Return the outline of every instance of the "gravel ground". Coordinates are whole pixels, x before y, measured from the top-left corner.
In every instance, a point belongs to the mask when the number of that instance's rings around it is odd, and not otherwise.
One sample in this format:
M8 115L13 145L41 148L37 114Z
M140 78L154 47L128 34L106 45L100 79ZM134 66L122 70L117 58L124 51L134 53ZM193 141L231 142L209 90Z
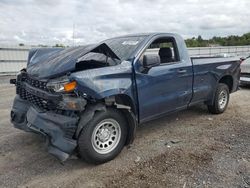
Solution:
M114 160L104 164L96 166L90 165L74 157L70 159L63 164L47 153L44 144L44 140L41 136L30 133L26 133L13 128L9 121L9 114L15 91L15 88L6 84L0 84L0 178L0 183L1 187L184 187L250 187L250 88L245 88L231 95L231 100L228 109L224 114L218 115L213 115L209 114L205 106L196 106L182 112L178 113L141 125L138 129L135 141L129 148L124 148L121 154Z

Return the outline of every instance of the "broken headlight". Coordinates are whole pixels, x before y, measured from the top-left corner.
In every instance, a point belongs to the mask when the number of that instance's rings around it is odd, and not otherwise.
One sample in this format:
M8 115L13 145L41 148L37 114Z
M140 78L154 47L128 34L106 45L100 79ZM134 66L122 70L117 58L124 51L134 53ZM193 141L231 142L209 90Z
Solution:
M71 81L67 78L69 77L60 77L62 78L53 79L48 82L47 85L46 85L49 90L56 92L69 92L73 91L76 87L77 85L76 81Z

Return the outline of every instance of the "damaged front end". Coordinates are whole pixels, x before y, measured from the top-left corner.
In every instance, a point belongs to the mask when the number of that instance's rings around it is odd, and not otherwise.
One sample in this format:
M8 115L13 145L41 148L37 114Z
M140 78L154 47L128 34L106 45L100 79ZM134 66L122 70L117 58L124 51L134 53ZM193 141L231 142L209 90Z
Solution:
M74 135L77 128L77 124L79 120L79 113L84 110L87 103L85 99L81 97L79 97L74 93L54 92L51 88L51 84L48 88L48 82L34 79L29 76L24 70L17 76L16 85L16 94L11 112L11 121L15 127L26 131L30 131L40 133L46 136L49 141L49 152L57 157L61 160L66 160L76 147L77 144Z
M77 139L82 129L93 117L96 111L106 109L106 105L110 106L114 105L120 108L125 106L116 104L116 100L107 103L107 98L118 95L120 100L122 96L127 96L125 104L133 99L132 87L133 87L131 76L132 70L131 62L126 61L121 62L117 55L104 43L101 44L62 50L63 49L51 49L53 50L44 49L32 50L29 55L27 70L23 69L16 79L10 80L11 83L16 85L16 95L11 112L11 121L16 128L26 131L40 133L48 138L48 151L64 162L73 152L77 147ZM132 141L136 126L135 107L132 107L133 111L121 108L128 119L128 123L130 127L127 142Z

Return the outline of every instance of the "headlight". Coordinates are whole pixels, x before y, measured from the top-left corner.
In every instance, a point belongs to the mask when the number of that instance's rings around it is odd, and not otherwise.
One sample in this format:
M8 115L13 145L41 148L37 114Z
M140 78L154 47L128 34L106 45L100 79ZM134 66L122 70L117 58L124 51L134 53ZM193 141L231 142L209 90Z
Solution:
M48 89L53 91L56 92L69 92L73 91L76 87L77 86L77 82L75 81L68 81L70 80L66 77L61 77L63 78L54 79L49 81L46 86L47 86Z

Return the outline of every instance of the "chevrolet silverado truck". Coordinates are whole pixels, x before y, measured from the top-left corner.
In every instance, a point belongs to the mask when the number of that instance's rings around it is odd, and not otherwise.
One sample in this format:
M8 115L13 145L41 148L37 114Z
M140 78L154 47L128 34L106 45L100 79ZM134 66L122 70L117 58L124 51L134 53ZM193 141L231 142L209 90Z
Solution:
M240 58L200 57L190 58L184 40L178 34L166 33L152 33L150 34L141 34L129 35L108 39L97 44L66 48L43 48L30 50L26 68L22 69L15 79L9 81L16 86L16 94L11 112L11 121L15 127L30 132L39 133L47 137L48 151L64 162L72 154L78 154L84 160L90 163L99 164L113 159L120 153L124 146L129 145L134 139L137 126L142 123L152 120L173 112L179 111L200 103L206 104L210 113L217 114L223 113L227 108L230 93L237 91L240 75Z

